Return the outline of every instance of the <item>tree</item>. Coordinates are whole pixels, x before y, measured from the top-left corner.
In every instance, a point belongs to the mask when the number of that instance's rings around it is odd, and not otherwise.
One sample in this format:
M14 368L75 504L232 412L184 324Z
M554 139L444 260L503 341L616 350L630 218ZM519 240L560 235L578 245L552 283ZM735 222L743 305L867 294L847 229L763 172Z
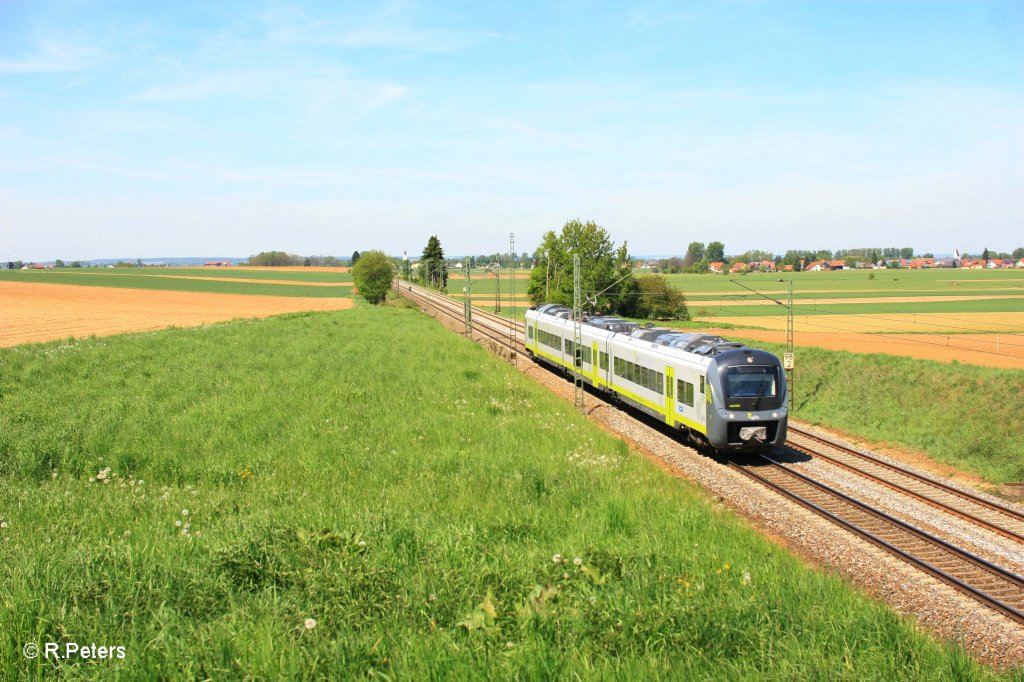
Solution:
M724 244L719 241L713 241L708 244L704 254L706 259L710 262L720 262L725 260Z
M914 252L912 247L905 247L900 249L900 257L904 259L909 259L913 257Z
M282 266L297 265L301 263L301 259L297 256L293 256L281 251L272 251L268 252L263 252L249 257L249 264L253 266Z
M78 261L75 261L71 262L69 267L72 268L81 268L82 266L80 262Z
M64 268L65 264L63 260L61 259L56 259L55 263L55 267L58 268Z
M705 255L705 248L704 243L695 241L690 243L688 247L687 252L683 260L683 268L689 269L704 259Z
M1019 247L1013 250L1011 257L1015 260L1018 260L1024 257L1024 247Z
M383 301L395 275L395 268L392 259L380 251L372 250L362 254L357 263L352 269L352 277L359 294L366 300L372 304L377 304Z
M632 268L626 244L616 247L605 230L592 221L571 220L564 224L560 233L549 231L543 236L541 245L535 250L535 259L526 290L534 304L549 302L571 305L573 301L574 256L579 255L581 262L581 288L589 303L588 308L614 312L629 306L624 297L629 292L632 280L631 272Z
M437 236L432 235L422 253L422 257L420 261L420 273L424 283L436 288L443 290L446 286L448 275L443 249Z
M637 316L647 318L659 320L688 320L689 316L685 297L682 291L670 285L667 279L663 275L648 274L635 277L640 299L637 304Z
M990 260L990 256L989 251L986 247L983 251L982 255L981 256L981 260L985 261L987 264Z
M360 258L361 256L360 252L358 250L354 251L351 258L350 265L354 267Z

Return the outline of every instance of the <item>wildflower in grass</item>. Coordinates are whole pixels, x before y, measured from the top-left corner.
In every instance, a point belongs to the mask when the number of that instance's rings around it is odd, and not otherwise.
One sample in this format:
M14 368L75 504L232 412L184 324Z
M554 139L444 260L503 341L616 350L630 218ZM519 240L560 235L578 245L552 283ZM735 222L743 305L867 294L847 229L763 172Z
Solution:
M0 522L0 529L6 529L8 526L8 522L5 520L1 521Z
M358 547L362 549L365 549L367 545L368 544L364 541L360 540L358 543Z
M749 572L748 571L744 571L742 577L742 583L745 585L749 585L751 581L751 577Z
M181 527L182 525L182 521L180 520L176 520L175 522L175 526L177 527Z
M562 576L563 580L567 580L569 579L569 575L566 571Z
M556 564L559 564L563 562L563 558L561 554L555 554L552 558L552 562Z
M728 571L729 569L730 571L730 566L727 562L725 565L724 563L724 570Z
M315 629L317 625L317 621L313 618L307 618L304 623L304 628L307 630L311 630Z
M187 509L182 509L181 511L181 515L184 516L188 516L189 512L189 510Z
M578 557L574 558L573 563L577 567L582 565L583 561L581 557Z

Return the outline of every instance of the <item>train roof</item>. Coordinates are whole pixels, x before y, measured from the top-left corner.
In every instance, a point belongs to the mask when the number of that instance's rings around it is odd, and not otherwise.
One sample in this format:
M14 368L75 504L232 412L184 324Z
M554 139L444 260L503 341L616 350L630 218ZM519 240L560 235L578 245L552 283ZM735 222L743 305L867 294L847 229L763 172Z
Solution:
M694 332L679 332L667 327L656 327L642 326L638 323L612 316L583 314L582 324L625 335L632 340L651 343L651 348L659 350L670 348L708 357L729 351L747 347L742 343L728 340L721 336ZM537 313L553 316L565 320L572 320L573 309L563 304L545 304L535 308Z

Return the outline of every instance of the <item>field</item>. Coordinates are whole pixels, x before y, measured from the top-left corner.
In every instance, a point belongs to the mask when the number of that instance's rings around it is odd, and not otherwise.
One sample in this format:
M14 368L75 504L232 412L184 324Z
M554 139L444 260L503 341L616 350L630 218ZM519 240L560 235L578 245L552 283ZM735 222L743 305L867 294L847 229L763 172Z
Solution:
M357 306L351 311L298 314L160 332L0 349L0 640L0 667L13 677L79 679L352 679L551 679L994 679L958 649L940 644L836 579L807 569L685 481L672 478L476 345L451 334L413 310ZM90 643L124 647L124 660L53 663L21 656L26 642Z
M952 361L996 367L1024 368L1024 273L1018 270L897 270L731 275L672 275L669 280L686 292L692 317L704 327L751 328L748 338L784 342L787 308L774 302L788 303L788 285L792 279L795 345L865 352L879 352L940 361Z
M94 269L51 271L0 271L0 298L4 300L3 321L0 330L0 346L9 346L27 342L138 331L150 331L170 326L190 326L245 317L261 317L305 310L338 310L352 306L352 287L349 273L292 271L245 271L234 269L163 268L133 269L126 270Z

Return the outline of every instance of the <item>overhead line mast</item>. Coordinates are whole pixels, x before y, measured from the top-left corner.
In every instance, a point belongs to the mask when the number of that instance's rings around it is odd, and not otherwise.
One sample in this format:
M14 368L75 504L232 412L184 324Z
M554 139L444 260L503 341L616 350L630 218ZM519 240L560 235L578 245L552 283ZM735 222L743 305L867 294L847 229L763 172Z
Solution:
M583 410L585 396L582 373L582 312L581 271L580 257L577 253L573 258L574 270L573 316L574 324L573 352L574 362L573 372L574 376L574 403L577 408Z

